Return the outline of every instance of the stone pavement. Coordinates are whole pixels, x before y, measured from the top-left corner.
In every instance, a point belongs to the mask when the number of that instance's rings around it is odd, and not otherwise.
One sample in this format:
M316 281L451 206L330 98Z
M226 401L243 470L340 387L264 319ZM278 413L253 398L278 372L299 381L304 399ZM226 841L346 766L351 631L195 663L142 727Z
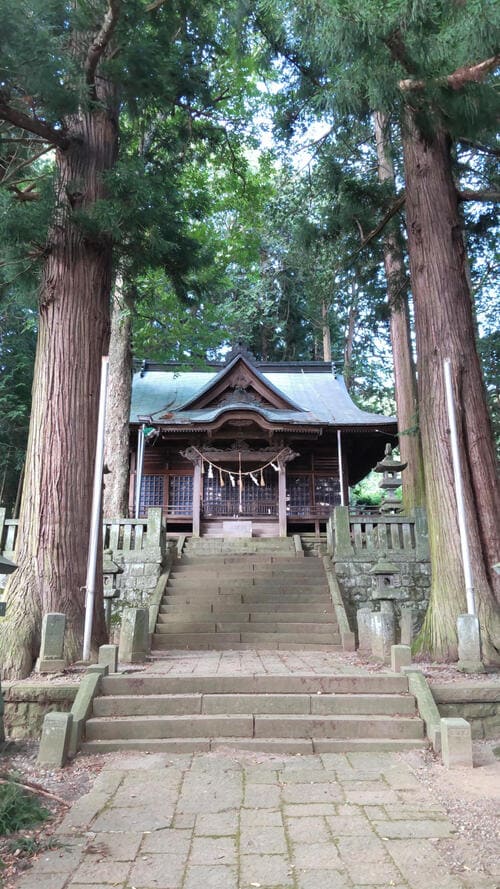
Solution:
M361 753L279 757L229 751L196 754L109 754L91 792L76 802L57 831L62 846L43 855L18 883L18 889L225 889L387 889L495 889L498 881L471 871L464 875L451 874L437 851L435 840L453 834L447 817L397 753Z
M131 669L127 667L126 672L145 672L157 675L189 675L218 676L239 674L246 675L285 675L297 673L317 674L366 673L368 668L360 663L356 654L316 650L312 651L268 650L204 650L206 651L173 650L163 653L161 658L154 658L148 663L135 666ZM390 672L390 668L377 665L372 669L377 672Z

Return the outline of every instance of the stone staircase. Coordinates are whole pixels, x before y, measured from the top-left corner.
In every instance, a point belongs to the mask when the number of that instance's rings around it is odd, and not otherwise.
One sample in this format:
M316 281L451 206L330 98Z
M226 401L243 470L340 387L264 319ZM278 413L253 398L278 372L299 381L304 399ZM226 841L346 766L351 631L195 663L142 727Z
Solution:
M160 608L152 644L153 655L173 649L295 649L340 650L340 637L322 561L313 555L305 557L298 538L240 539L223 539L191 538L186 545L184 553L171 572Z
M227 747L285 754L342 751L373 751L404 750L422 746L424 742L423 722L416 714L414 698L408 694L408 679L402 675L377 673L328 675L306 674L268 675L113 675L103 679L101 696L94 699L93 715L87 722L83 750L88 753L130 750L180 752L211 750Z
M174 670L179 656L170 656L171 649L307 649L324 651L321 662L340 646L338 631L322 561L313 554L305 556L299 538L291 539L190 539L169 578L153 639L152 663L145 672L113 675L103 678L100 695L94 699L92 716L86 723L83 751L90 753L126 750L185 752L213 750L223 747L287 754L338 751L406 750L424 744L424 730L405 676L387 673L346 673L342 662L337 672L293 672L284 659L277 673L244 672L213 673L213 656L204 674L201 659L194 675ZM169 658L169 673L162 675L162 658Z

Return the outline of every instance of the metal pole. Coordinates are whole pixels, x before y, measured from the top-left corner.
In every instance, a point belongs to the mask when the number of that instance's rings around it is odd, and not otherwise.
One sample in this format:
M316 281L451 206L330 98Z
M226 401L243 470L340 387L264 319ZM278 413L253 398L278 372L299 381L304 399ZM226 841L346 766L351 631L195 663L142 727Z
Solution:
M95 591L95 583L99 545L102 549L102 525L101 516L102 482L104 462L104 445L107 387L109 360L107 356L102 358L98 425L94 469L94 478L90 534L87 566L86 587L86 603L83 647L83 661L88 661L90 657L91 641Z
M345 500L345 493L344 484L342 454L341 430L339 428L337 431L337 445L338 455L339 473L340 483L341 505L344 506L346 505Z
M143 472L144 452L144 424L142 424L138 431L137 461L136 472L135 506L134 515L135 518L139 518L140 508L140 502Z
M466 522L462 477L459 452L455 410L452 385L450 359L444 359L444 375L450 433L452 458L459 530L462 554L462 559L465 582L467 606L468 613L472 615L476 614L473 582Z

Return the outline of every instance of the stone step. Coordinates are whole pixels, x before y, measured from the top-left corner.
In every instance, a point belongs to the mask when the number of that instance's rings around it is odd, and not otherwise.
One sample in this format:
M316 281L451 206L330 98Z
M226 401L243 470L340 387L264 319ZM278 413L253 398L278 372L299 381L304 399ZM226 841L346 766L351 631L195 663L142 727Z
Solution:
M237 643L247 643L251 645L268 645L274 648L279 646L286 647L290 644L300 645L302 643L307 644L310 650L317 647L332 646L332 651L340 648L339 637L331 633L317 633L310 637L304 642L304 634L299 632L277 633L259 632L222 631L213 633L192 631L183 633L174 633L158 632L158 627L152 638L152 650L178 649L201 650L211 649L218 650L221 644L231 648Z
M358 738L407 738L424 740L422 720L416 717L390 717L382 715L359 716L341 715L317 717L297 714L285 715L252 714L194 715L184 715L113 717L93 717L87 721L85 731L88 742L97 739L106 740L123 738L136 739L180 738L184 737L223 738L293 738L304 739L339 738L343 739Z
M201 615L204 609L206 614L209 608L212 613L226 614L253 613L268 613L274 616L276 612L301 614L301 620L307 620L309 615L333 614L333 606L331 601L307 603L299 602L286 602L280 599L278 603L256 603L246 604L241 602L239 596L239 601L232 603L229 612L225 601L221 601L217 598L211 604L209 600L203 604L196 601L187 603L183 601L170 603L164 601L160 607L160 613L166 614L180 611L184 614L186 609Z
M319 577L325 577L323 563L317 559L307 559L277 560L259 563L247 561L242 557L237 558L241 560L227 563L222 556L208 560L195 559L186 563L184 555L181 560L174 563L171 570L180 575L193 574L213 574L218 573L230 577L237 575L245 576L252 574L264 576L297 574L304 577L310 576Z
M267 651L273 651L278 650L286 652L306 651L329 652L338 652L342 650L341 644L327 644L315 641L285 642L277 636L267 635L263 642L223 642L217 641L216 645L205 644L198 647L200 651L238 651L242 650ZM148 658L152 660L166 660L173 652L194 651L197 647L185 646L179 647L172 645L167 646L160 643L153 645ZM222 638L220 633L217 639Z
M253 578L262 583L266 580L281 579L287 580L296 578L301 582L313 582L318 583L326 581L325 572L317 570L308 571L301 567L299 570L295 569L288 565L282 567L270 566L265 570L259 568L252 571L252 566L232 566L230 569L210 566L200 567L178 565L174 568L171 575L172 579L178 580L183 579L190 579L194 582L200 579L209 579L232 582L239 579L243 581Z
M331 641L333 634L336 642L340 640L334 623L327 625L323 623L314 623L284 622L278 621L258 622L230 621L225 618L221 620L204 621L196 620L173 620L169 618L163 622L158 622L156 628L156 635L165 635L189 633L253 633L261 634L265 633L276 634L302 634L306 633L315 635L328 633Z
M209 694L308 694L315 695L408 694L408 679L400 674L378 672L376 673L339 673L335 674L299 673L281 675L265 674L243 675L239 674L206 676L200 675L162 675L142 674L138 675L118 674L104 677L102 681L102 695L129 695L188 694L192 693Z
M202 610L196 605L189 604L189 606L169 605L163 605L158 616L158 625L171 622L188 616L198 621L221 621L247 623L258 623L275 622L280 619L286 623L297 623L308 624L313 623L332 624L336 625L336 619L333 611L320 610L305 612L296 612L288 611L278 608L274 611L249 611L248 606L241 606L240 610L228 610L216 607L212 610L207 609Z
M282 543L274 538L259 540L244 540L240 542L229 541L225 541L220 538L208 540L203 545L199 544L195 546L188 541L185 547L185 553L190 556L223 554L221 555L240 555L259 554L266 553L287 556L291 558L296 558L293 540L287 540L287 546L283 547Z
M303 560L303 555L298 557L289 554L283 555L276 553L255 553L249 554L241 553L232 555L228 554L208 554L190 555L185 552L182 555L182 559L179 565L194 566L216 566L223 565L229 567L237 565L240 566L250 564L264 567L273 565L277 567L283 564L289 564L301 568L303 564L298 564L298 560ZM307 558L307 565L315 564L313 558ZM322 562L317 563L322 567Z
M263 714L340 715L415 715L415 702L411 695L320 695L298 694L190 694L102 696L94 699L93 717L103 717L183 715Z
M328 587L326 582L313 580L309 583L303 580L299 581L294 579L274 578L266 580L256 579L250 576L248 579L236 578L232 581L225 578L213 578L207 575L204 580L201 576L197 581L192 578L181 579L176 577L169 578L166 588L167 593L177 594L182 592L207 594L212 593L228 593L245 591L266 593L283 593L289 591L296 595L307 595L313 593L319 593L323 595L328 595Z
M422 741L418 739L355 738L351 739L305 739L283 738L262 739L250 738L226 738L220 739L186 738L97 740L83 742L82 751L88 754L101 754L120 751L132 751L174 753L186 753L222 750L244 750L281 755L324 753L336 752L340 753L359 752L403 752L423 747Z
M275 603L279 605L283 604L308 604L315 603L321 605L326 605L328 601L326 594L316 593L302 594L286 591L281 593L274 592L267 594L257 591L232 592L213 594L215 593L201 591L190 593L173 593L169 592L163 597L162 604L179 604L183 602L204 604L216 601L221 605L229 606L234 603L263 604Z

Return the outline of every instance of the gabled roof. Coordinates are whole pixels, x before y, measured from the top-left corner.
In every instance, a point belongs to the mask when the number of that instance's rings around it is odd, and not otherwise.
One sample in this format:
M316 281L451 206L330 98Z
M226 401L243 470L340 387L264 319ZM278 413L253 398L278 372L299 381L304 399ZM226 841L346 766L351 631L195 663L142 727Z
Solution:
M272 407L279 409L288 409L301 412L302 408L286 396L274 385L242 354L238 354L205 385L202 390L180 406L180 410L185 410L196 407L203 408L209 405L213 397L220 396L223 391L229 389L231 385L241 383L241 377L245 377L245 382L259 395L266 397Z
M317 427L321 426L373 428L395 426L396 419L363 411L354 404L341 377L335 377L330 368L320 361L317 370L309 362L306 367L272 364L268 372L264 363L260 362L258 368L244 356L238 354L228 365L220 370L214 368L201 371L193 370L183 371L169 368L164 370L144 370L134 375L130 421L134 423L147 422L179 429L193 426L197 428L216 423L227 413L244 411L262 418L273 426ZM237 387L233 389L233 395L224 403L224 390L230 390L238 368L243 370L250 381L249 390L263 397L262 401L247 399L239 401Z

